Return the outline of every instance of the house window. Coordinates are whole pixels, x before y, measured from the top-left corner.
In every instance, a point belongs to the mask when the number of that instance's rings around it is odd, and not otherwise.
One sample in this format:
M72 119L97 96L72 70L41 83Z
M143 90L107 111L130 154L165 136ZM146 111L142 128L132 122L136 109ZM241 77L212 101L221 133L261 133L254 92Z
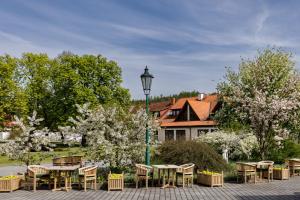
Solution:
M198 135L197 133L198 137L211 131L209 130L211 129L198 129Z
M180 141L185 140L186 140L186 135L185 130L176 130L176 140Z
M165 130L165 141L169 141L174 140L174 130Z

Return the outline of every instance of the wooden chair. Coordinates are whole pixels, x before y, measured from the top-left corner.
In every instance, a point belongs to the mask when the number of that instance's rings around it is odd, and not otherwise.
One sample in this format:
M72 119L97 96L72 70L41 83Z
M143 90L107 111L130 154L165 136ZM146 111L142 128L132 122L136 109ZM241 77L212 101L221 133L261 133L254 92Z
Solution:
M296 170L300 170L300 159L289 159L287 162L287 164L290 169L290 176L295 176L295 172Z
M95 191L97 188L97 167L95 166L87 166L89 167L84 167L79 169L78 174L79 172L79 189L81 189L81 184L83 181L84 185L84 190L86 193L87 186L87 182L91 182L91 189L92 187Z
M240 176L243 177L244 181L245 184L247 181L248 176L250 180L254 175L254 183L256 183L256 171L257 165L253 163L244 163L238 162L236 163L237 177L237 182L239 182L239 178Z
M138 188L138 184L140 180L145 180L146 188L147 190L148 188L148 182L150 175L152 179L152 187L153 185L153 180L154 182L153 173L153 168L150 166L149 166L142 164L137 164L135 165L136 167L136 172L135 176L136 184L136 188Z
M264 173L264 177L267 177L268 178L268 182L273 181L274 174L273 173L273 168L274 162L272 161L261 161L257 163L257 168L261 169L260 170L260 178L262 178L262 173Z
M48 169L46 167L39 165L30 165L29 167L28 165L26 177L26 181L34 183L33 184L33 190L35 193L38 181L43 180L41 179L47 180L49 185L49 190L51 186L51 182L50 173Z
M193 182L194 176L193 177L194 172L194 168L195 164L191 163L186 164L180 165L180 167L176 172L176 184L178 184L178 176L181 176L182 178L182 184L184 188L185 186L185 185L189 186L189 185L193 186ZM184 183L186 183L186 182L187 180L187 184Z

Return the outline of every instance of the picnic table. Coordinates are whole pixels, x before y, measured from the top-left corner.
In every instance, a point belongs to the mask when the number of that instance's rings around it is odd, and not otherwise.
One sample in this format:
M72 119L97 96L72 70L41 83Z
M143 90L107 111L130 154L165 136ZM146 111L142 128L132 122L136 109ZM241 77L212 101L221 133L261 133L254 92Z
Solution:
M68 191L72 189L72 185L71 187L72 182L71 181L72 173L79 168L80 168L80 165L75 165L71 166L50 166L46 168L51 172L53 172L54 178L54 188L51 190L54 191L64 190ZM65 180L65 187L60 187L60 181L63 176ZM59 184L59 188L57 188L57 181Z
M175 185L176 175L176 170L180 168L180 166L174 165L162 164L164 165L153 165L153 168L158 170L158 183L160 186L160 177L162 171L163 179L163 183L161 188L165 188L176 187ZM170 172L173 175L171 176L170 177ZM172 179L172 186L171 183L171 177ZM166 179L167 177L167 181Z

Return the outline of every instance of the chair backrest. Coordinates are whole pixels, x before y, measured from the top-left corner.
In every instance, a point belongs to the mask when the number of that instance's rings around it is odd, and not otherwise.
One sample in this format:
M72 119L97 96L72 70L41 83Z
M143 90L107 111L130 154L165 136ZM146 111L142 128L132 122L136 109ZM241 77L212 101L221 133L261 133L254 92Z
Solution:
M29 165L27 169L27 172L29 176L40 175L49 174L49 170L45 167L40 165Z
M295 166L300 167L300 159L290 159L289 161L288 159L288 164L291 168L293 166L294 167Z
M187 163L187 164L180 165L181 169L179 170L184 174L193 174L194 170L194 168L195 164L191 163Z
M65 162L66 164L65 159L64 157L56 157L58 158L53 158L52 162L53 160L53 166L62 166L66 165Z
M75 165L82 165L83 161L82 157L83 158L82 156L72 156L72 164Z
M257 167L259 167L261 169L266 169L273 170L273 168L274 162L272 161L260 161L257 163Z
M82 165L82 156L66 156L64 157L58 157L53 159L53 165L56 166L65 166L78 165Z
M237 162L236 165L236 170L239 171L256 171L256 167L258 167L254 164L245 163Z
M79 168L79 173L80 175L91 176L96 176L97 174L97 166L89 166L87 167Z
M149 171L153 168L152 167L142 164L137 164L135 165L136 167L136 175L141 176L147 176Z

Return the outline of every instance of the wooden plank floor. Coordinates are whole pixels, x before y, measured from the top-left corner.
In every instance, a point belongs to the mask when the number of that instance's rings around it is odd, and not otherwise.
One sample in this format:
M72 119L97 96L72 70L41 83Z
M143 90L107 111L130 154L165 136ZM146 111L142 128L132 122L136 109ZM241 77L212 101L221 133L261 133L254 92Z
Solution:
M0 193L0 200L60 200L64 199L77 200L92 200L97 199L102 200L139 200L143 199L148 200L186 200L184 199L193 200L201 199L206 200L229 200L233 199L240 200L250 200L254 199L261 200L300 200L300 176L283 181L274 181L270 183L245 184L225 183L224 187L215 187L213 188L195 185L193 188L180 188L182 187L175 188L161 189L157 187L151 187L147 190L143 188L138 189L132 188L126 188L123 192L119 191L113 191L109 192L102 190L94 191L90 190L86 192L75 190L69 192L59 191L54 192L47 190L39 190L36 192L20 190L10 193Z

